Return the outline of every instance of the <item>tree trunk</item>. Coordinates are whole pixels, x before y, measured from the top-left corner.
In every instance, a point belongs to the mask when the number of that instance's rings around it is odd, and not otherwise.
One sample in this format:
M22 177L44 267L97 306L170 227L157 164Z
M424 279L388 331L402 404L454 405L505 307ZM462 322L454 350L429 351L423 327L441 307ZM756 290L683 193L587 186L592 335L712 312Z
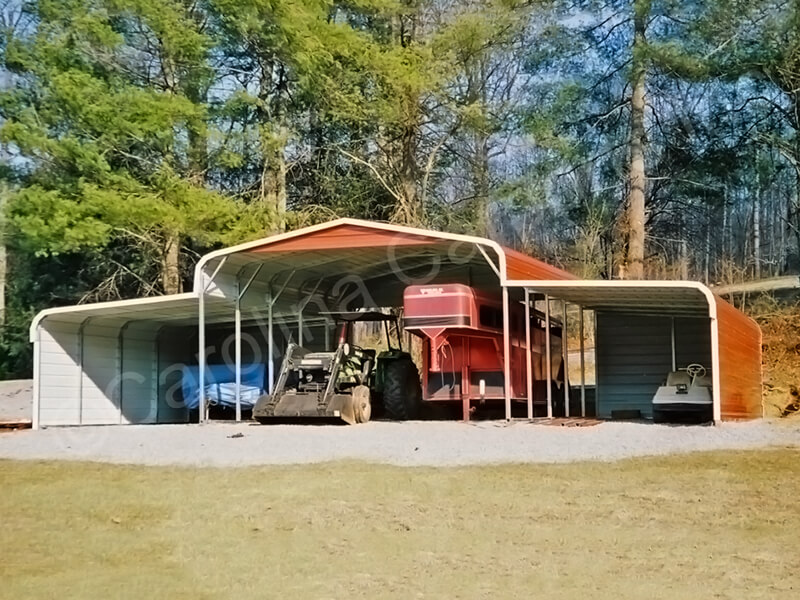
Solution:
M645 201L646 185L645 162L645 99L647 60L645 56L646 30L650 12L650 0L637 0L634 5L634 31L631 109L631 138L630 143L629 192L627 216L627 249L626 264L628 277L632 279L642 279L644 275L645 231Z
M286 185L287 170L285 154L289 133L287 118L286 97L288 81L284 68L280 63L276 63L271 56L261 61L261 74L259 82L259 104L257 113L260 129L261 159L263 161L259 193L261 202L269 209L273 218L273 233L284 231L286 227L287 194Z
M402 131L399 142L399 163L397 167L399 182L399 194L398 205L393 220L400 223L411 225L421 225L424 219L423 211L419 204L419 197L417 187L417 176L418 172L417 159L418 125L418 99L410 94L406 99L405 121L402 125Z
M476 210L476 234L494 239L498 232L496 228L492 225L489 213L489 140L485 132L479 131L474 134L475 154L473 160L473 191Z
M182 280L180 274L180 237L176 234L171 234L166 238L162 259L162 272L161 276L163 289L165 294L177 294L182 292Z
M264 161L261 184L261 200L272 212L275 220L273 230L279 232L286 229L287 192L286 186L287 170L285 151L285 147L287 135L286 129L281 127L276 133L267 134L269 138L264 140Z
M758 154L756 154L756 180L755 199L753 209L753 252L754 274L754 279L760 279L761 275L761 181L759 167Z

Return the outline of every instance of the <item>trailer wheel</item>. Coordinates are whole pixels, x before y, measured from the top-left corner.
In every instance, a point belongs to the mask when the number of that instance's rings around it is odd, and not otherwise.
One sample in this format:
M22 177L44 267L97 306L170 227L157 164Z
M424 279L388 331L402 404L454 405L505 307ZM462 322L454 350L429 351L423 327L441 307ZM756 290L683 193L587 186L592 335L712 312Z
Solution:
M416 365L408 358L401 359L389 362L386 366L385 373L383 397L383 405L386 418L399 421L415 419L419 413L422 397L422 393L419 375Z

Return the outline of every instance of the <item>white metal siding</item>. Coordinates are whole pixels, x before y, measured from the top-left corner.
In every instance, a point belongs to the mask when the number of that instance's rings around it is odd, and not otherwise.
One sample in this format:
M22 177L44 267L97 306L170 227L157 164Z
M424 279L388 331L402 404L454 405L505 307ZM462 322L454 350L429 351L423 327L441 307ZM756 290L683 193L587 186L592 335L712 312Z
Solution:
M120 391L119 346L119 325L95 324L90 322L83 328L82 355L83 373L81 389L81 424L116 424L120 422L120 412L119 395Z
M39 426L80 424L80 414L79 386L81 375L79 360L78 331L79 324L53 322L39 332L38 356L39 364L38 372L39 378L34 384L38 386L38 422Z

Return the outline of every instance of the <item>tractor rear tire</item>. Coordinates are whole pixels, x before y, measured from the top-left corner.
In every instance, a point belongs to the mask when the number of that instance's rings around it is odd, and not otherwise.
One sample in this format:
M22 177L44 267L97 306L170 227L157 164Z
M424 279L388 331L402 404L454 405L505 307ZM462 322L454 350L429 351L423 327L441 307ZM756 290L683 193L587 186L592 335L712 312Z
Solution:
M408 357L389 362L386 366L384 380L383 400L384 416L391 420L405 421L414 419L418 416L422 400L422 394L419 373L415 364Z

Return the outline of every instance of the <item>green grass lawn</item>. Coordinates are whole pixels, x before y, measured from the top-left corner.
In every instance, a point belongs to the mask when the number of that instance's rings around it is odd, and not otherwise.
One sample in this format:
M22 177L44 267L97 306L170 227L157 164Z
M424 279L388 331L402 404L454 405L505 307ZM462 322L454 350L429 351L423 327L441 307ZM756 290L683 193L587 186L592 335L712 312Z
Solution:
M748 598L800 598L800 452L787 450L708 454L596 464L432 469L350 464L234 469L149 468L93 464L0 462L0 598L333 598L612 598Z

